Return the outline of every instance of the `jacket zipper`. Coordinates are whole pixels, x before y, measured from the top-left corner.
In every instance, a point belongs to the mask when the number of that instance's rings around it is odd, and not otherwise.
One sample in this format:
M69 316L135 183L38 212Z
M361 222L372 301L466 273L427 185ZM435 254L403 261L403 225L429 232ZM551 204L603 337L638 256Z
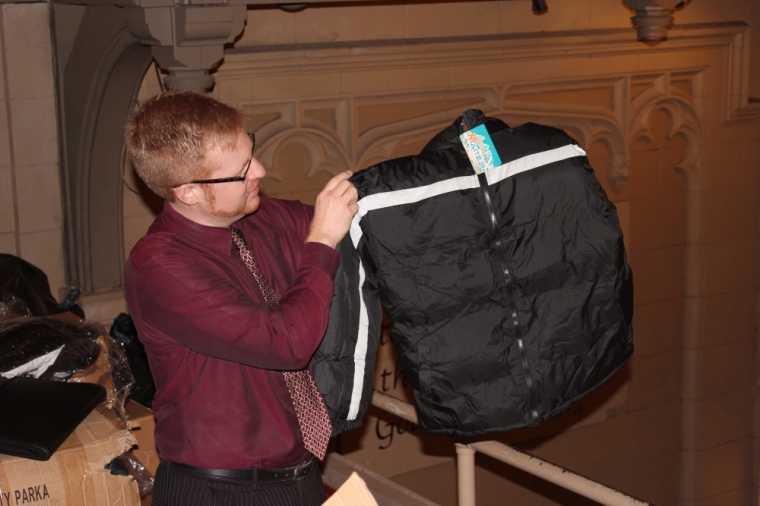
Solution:
M507 297L513 325L514 326L519 355L521 360L529 393L529 406L531 422L537 423L539 418L538 409L539 402L535 384L532 377L522 334L523 334L517 312L514 282L508 265L506 247L502 240L498 220L494 208L492 194L485 173L480 173L478 178L484 197L486 208L489 215L491 231L493 235L495 248L498 253L501 269L506 282Z

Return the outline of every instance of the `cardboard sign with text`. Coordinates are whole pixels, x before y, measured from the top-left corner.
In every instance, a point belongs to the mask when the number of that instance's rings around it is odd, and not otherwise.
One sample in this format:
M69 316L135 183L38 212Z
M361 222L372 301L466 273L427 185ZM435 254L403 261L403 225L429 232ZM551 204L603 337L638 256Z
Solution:
M98 405L64 442L48 461L37 461L14 456L0 455L0 506L14 506L31 503L37 506L103 506L108 505L139 506L140 500L137 484L132 477L112 475L104 466L133 446L137 442L123 422L110 410Z

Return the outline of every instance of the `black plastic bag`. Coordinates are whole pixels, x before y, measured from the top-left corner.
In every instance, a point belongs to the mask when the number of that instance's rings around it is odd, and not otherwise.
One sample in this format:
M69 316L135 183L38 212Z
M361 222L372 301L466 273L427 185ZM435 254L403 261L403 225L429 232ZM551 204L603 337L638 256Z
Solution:
M84 319L84 311L75 303L79 295L79 290L74 289L69 292L63 302L59 304L51 292L47 276L43 271L27 261L13 255L0 253L0 303L5 304L10 311L20 316L47 316L69 311Z
M8 293L22 300L28 308L32 316L46 316L59 313L58 303L51 293L48 278L42 270L20 258L7 254L0 254L0 291Z
M104 467L113 475L124 476L132 476L138 484L138 489L141 499L145 497L152 492L154 480L153 475L143 465L131 451L128 451L123 454L115 458Z
M57 381L93 383L102 385L107 391L106 406L115 408L125 419L124 403L134 382L125 353L119 342L110 337L100 323L72 318L66 321L58 317L28 317L0 321L0 377L5 378L24 376Z
M128 362L134 378L134 384L131 389L129 397L144 406L150 408L155 394L155 386L145 350L137 335L137 331L129 314L121 313L115 319L110 331L110 335L121 344L125 351Z

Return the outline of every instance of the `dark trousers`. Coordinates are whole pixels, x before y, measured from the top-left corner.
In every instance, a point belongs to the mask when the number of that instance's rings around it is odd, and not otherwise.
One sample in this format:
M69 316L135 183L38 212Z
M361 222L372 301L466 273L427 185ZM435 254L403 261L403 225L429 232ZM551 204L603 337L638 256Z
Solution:
M200 476L162 462L157 469L153 490L152 506L319 506L325 501L324 490L320 473L317 465L312 466L311 472L304 476L287 481L272 483L258 483Z

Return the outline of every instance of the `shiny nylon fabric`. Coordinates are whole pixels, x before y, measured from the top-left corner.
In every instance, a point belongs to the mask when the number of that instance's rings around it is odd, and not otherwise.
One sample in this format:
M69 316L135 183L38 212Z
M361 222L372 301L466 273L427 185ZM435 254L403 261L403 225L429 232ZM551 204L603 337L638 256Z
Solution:
M329 322L323 340L312 359L311 370L315 382L325 402L332 425L332 436L361 426L361 419L369 404L373 383L376 353L378 349L382 323L382 316L377 291L375 276L360 263L358 252L351 243L350 237L346 236L336 247L342 259L334 280L334 294L330 305ZM361 298L363 298L367 319L366 342L361 342L362 333L360 327ZM360 281L359 271L364 271L364 282Z
M391 324L391 335L406 375L413 386L422 430L434 434L472 435L536 425L598 388L625 363L632 353L632 275L625 256L617 215L583 155L534 168L488 186L499 231L494 235L482 188L452 191L416 202L370 210L360 221L362 236L359 246L362 262L376 273L379 297ZM362 199L375 194L428 185L454 178L474 175L459 138L461 118L429 143L420 155L392 160L371 167L352 176ZM563 131L530 123L514 129L473 109L464 114L470 127L485 123L503 163L575 143ZM511 277L504 276L497 248L503 248ZM514 325L510 308L515 307L518 326ZM522 339L524 351L518 350L518 336Z

